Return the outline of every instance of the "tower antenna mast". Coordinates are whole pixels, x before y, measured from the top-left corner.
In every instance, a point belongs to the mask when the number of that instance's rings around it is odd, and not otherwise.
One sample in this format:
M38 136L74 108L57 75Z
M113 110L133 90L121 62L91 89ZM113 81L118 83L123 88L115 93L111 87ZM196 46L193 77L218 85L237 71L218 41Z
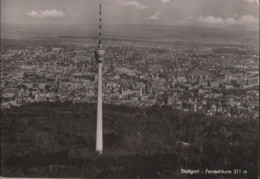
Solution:
M102 5L100 2L99 7L99 37L98 48L102 48Z

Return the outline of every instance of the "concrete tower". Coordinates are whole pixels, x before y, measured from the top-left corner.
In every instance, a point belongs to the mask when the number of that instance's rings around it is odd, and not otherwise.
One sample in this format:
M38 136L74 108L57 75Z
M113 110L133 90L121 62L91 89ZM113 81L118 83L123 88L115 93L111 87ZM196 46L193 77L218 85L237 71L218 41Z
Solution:
M97 49L95 51L95 59L98 64L98 90L97 109L97 119L96 138L96 151L100 153L104 152L103 151L103 134L102 127L103 129L102 122L102 94L103 96L102 89L102 63L104 59L105 53L105 49L102 48L101 23L102 19L101 18L101 3L99 6L99 16L100 14L99 21L99 40Z

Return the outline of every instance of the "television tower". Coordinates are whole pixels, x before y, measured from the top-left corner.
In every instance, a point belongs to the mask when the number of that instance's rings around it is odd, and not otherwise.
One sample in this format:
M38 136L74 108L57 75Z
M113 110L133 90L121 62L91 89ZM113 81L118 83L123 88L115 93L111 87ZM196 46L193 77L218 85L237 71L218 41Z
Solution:
M95 51L95 59L98 64L98 90L97 109L97 119L96 138L96 151L100 153L104 152L103 151L103 134L102 127L103 129L102 122L102 94L103 96L102 89L102 63L104 59L105 54L105 50L102 46L101 24L102 20L101 15L101 3L99 6L99 39L98 46Z

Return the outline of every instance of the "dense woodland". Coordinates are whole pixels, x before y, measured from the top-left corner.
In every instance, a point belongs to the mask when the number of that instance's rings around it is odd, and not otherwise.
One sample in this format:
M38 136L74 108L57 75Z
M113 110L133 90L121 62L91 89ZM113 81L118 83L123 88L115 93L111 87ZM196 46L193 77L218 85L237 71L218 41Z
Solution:
M96 110L96 104L57 103L39 103L10 109L2 111L1 122L1 175L11 177L78 177L101 178L219 178L256 178L257 174L258 133L258 121L251 119L208 117L193 113L185 113L166 107L162 108L156 107L136 107L109 105L104 105L104 122L103 126L104 138L104 152L101 156L95 153ZM248 171L247 175L205 175L201 176L181 174L180 169L239 169Z

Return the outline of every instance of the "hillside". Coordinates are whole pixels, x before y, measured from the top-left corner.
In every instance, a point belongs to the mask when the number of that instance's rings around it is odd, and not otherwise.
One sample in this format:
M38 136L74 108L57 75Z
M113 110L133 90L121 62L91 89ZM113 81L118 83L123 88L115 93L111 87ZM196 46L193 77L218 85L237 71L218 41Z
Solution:
M1 122L1 167L2 176L15 177L71 177L112 178L189 178L189 176L180 173L180 169L236 169L247 170L249 178L257 175L258 127L258 121L247 119L226 119L214 117L210 118L193 113L185 113L168 108L161 108L155 107L143 108L109 105L104 105L104 154L99 156L94 152L95 142L96 116L96 104L85 104L57 103L41 103L20 107L16 107L9 110L2 111ZM225 176L225 178L244 178L243 174L235 176Z

